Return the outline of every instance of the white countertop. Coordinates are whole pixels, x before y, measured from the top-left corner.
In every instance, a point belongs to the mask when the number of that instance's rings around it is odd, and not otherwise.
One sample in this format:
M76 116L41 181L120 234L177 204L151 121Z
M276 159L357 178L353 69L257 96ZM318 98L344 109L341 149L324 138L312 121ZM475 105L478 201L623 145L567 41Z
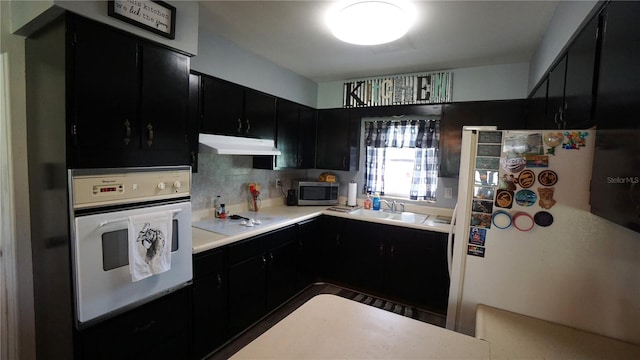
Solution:
M481 340L387 311L330 294L324 294L314 297L235 354L231 359L409 359L488 359L490 354L489 344Z
M452 209L423 207L422 213L427 213L431 216L422 224L414 224L392 220L367 217L327 210L330 206L287 206L279 204L273 204L258 211L258 216L265 215L281 218L282 221L265 225L256 226L240 234L228 236L194 227L192 227L192 245L194 254L209 250L264 233L319 216L323 214L340 217L373 222L384 224L407 227L436 232L449 233L450 224L437 223L433 221L436 215L442 215L451 216ZM193 212L192 219L196 221L214 218L212 208ZM240 213L240 210L229 214Z

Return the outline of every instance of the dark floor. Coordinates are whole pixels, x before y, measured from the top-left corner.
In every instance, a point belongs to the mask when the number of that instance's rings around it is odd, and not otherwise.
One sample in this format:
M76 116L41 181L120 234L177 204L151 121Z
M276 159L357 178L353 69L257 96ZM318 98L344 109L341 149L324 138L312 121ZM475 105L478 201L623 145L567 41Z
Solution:
M334 285L325 283L319 283L311 286L306 289L297 296L279 308L274 311L259 322L223 346L206 360L227 359L277 323L310 299L319 294L333 294L392 312L441 327L445 327L447 317L437 314L413 307L400 304L354 291Z

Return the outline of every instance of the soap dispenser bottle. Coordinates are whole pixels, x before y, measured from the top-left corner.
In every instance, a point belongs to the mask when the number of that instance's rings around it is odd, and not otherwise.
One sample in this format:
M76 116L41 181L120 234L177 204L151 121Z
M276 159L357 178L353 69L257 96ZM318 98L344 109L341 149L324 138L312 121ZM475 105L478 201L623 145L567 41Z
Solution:
M379 193L376 192L373 197L372 202L372 209L375 210L380 210L380 197Z

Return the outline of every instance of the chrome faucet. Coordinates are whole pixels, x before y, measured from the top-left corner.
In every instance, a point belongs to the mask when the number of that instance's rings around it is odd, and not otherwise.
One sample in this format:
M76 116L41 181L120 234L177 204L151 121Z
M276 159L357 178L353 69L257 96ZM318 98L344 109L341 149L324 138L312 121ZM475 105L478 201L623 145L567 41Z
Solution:
M395 199L394 199L390 202L386 200L382 199L379 201L386 203L390 210L394 213L396 212L397 205L400 205L402 210L403 213L405 209L405 204L403 203L397 203Z

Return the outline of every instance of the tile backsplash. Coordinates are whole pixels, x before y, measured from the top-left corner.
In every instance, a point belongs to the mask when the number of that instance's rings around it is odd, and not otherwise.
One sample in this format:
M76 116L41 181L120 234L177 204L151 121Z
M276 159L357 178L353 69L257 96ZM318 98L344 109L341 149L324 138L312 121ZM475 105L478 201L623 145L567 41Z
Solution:
M286 190L290 188L292 179L307 177L307 170L271 170L253 169L253 156L219 155L209 152L200 151L198 158L198 172L192 174L192 210L199 210L212 208L215 197L219 194L228 205L248 203L249 196L248 183L258 183L261 187L260 199L268 199L281 197L284 201ZM276 179L280 179L283 185L282 192L275 186Z

